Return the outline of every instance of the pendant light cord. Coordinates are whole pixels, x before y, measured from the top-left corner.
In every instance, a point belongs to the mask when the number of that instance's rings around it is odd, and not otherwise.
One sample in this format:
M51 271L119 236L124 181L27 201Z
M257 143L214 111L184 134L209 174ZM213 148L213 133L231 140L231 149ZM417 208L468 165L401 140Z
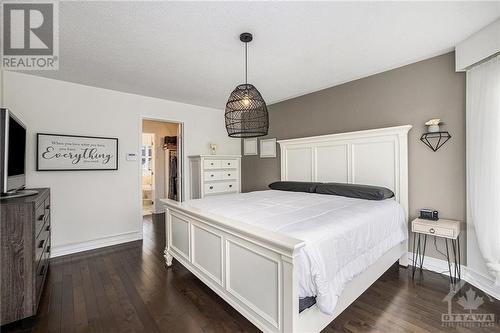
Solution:
M245 43L245 83L247 86L247 47L248 43L246 41Z

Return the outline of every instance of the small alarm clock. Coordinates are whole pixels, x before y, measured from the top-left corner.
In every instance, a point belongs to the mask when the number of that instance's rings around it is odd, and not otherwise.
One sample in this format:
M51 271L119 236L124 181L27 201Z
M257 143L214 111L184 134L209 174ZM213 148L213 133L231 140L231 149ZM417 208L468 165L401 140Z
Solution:
M436 221L439 219L439 215L437 210L425 209L420 209L420 214L419 218L428 220L432 220Z

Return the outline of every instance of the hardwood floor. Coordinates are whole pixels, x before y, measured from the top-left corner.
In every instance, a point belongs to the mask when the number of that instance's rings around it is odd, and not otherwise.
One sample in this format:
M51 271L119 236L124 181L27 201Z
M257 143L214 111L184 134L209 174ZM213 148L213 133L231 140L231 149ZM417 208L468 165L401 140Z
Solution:
M59 258L53 259L37 317L2 327L1 332L172 332L259 332L256 328L177 262L169 269L165 268L163 253L165 241L163 215L157 215L144 219L144 240ZM410 271L394 265L323 332L500 332L500 300L490 301L489 297L467 284L454 299L453 313L494 313L496 322L490 327L442 327L441 314L447 312L447 303L442 301L449 289L447 280L444 276L427 271L413 282L410 277ZM480 305L477 311L462 308L456 301L460 295L465 296L469 289L476 291L484 303ZM468 305L478 305L480 301Z

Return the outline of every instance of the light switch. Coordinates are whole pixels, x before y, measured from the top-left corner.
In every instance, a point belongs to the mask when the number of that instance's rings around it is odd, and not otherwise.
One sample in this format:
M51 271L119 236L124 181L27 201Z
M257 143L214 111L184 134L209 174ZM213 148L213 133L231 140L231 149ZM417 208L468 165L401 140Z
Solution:
M126 160L129 161L136 161L137 159L137 154L135 153L126 153Z

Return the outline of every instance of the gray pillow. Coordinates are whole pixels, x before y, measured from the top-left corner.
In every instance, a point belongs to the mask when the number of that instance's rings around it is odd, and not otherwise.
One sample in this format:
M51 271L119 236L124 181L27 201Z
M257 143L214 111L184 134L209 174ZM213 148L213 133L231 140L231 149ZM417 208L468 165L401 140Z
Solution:
M270 184L269 183L269 188L273 189L274 190L291 191L298 192L315 193L316 186L322 183L309 182L287 181L278 181Z
M367 185L353 184L341 183L321 183L316 186L316 193L321 194L325 194L343 196L347 197L364 199L369 200L382 200L394 197L394 194L391 190L384 187L373 186Z

